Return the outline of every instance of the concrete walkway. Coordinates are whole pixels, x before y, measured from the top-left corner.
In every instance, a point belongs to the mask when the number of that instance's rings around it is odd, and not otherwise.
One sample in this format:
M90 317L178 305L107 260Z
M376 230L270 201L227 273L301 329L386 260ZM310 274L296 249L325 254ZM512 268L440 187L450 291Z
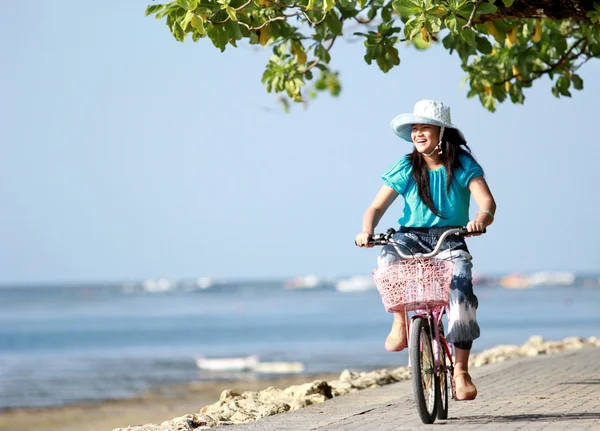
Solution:
M560 354L520 359L473 369L471 374L479 392L477 399L469 402L449 401L449 420L438 420L432 425L424 425L419 419L413 399L411 382L407 381L346 395L290 413L286 413L239 425L217 427L213 430L245 431L250 430L391 430L395 431L437 427L442 430L574 430L600 430L600 349L587 348Z

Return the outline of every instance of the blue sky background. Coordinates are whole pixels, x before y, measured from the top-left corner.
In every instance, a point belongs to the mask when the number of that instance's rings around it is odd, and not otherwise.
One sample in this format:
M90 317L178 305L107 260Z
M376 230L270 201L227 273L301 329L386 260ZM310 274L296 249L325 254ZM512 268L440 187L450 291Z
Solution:
M128 280L159 277L178 278L206 275L226 278L283 277L312 273L325 276L367 274L375 264L376 250L357 250L352 244L366 209L381 185L380 174L411 148L392 133L388 123L398 113L411 111L415 102L423 98L441 99L452 106L453 120L462 129L483 168L498 204L497 220L488 235L470 240L476 272L490 273L547 270L598 271L599 157L597 122L600 62L591 60L581 71L585 89L570 99L554 99L547 79L526 92L526 105L501 104L496 114L488 113L476 99L466 99L458 58L437 47L424 53L401 48L402 65L386 74L365 63L362 43L335 43L332 65L342 70L343 92L337 100L323 95L306 111L297 106L290 115L283 113L259 81L271 51L242 47L221 53L208 41L176 43L164 23L143 15L149 0L86 2L75 1L37 2L33 13L29 2L7 2L0 17L0 45L3 55L0 85L0 203L0 284ZM395 225L403 207L400 198L382 219L381 229Z

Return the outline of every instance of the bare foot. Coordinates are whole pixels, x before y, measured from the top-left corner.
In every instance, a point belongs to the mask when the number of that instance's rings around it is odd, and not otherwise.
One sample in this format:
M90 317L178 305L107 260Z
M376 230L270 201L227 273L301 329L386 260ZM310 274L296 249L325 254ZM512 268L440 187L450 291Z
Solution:
M471 377L467 371L460 371L454 375L454 380L456 391L456 399L459 401L474 400L477 395L477 389L472 382Z
M385 345L386 350L396 352L401 351L407 347L406 333L406 329L404 321L398 320L394 320L391 330L386 340Z

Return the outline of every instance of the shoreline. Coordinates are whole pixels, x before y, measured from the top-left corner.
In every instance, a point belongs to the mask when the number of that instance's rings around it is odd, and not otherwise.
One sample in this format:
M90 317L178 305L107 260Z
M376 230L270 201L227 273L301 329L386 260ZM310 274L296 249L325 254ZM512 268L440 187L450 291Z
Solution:
M207 427L219 424L232 424L252 421L265 416L297 409L369 387L381 386L410 378L407 367L400 367L393 370L381 369L365 372L353 372L346 370L341 373L301 375L246 381L193 382L189 384L166 386L147 391L134 398L110 400L100 403L54 407L10 408L0 412L0 430L7 431L33 429L48 431L141 431L157 429L162 424L184 430L193 429L186 422L204 421ZM558 341L544 341L540 336L533 336L523 345L502 345L473 354L469 366L478 367L490 363L507 361L521 357L544 355L588 347L600 347L600 340L595 337L587 338L571 337ZM245 410L244 402L251 402L254 410L252 414ZM264 405L266 410L261 411L255 407Z
M289 386L301 384L311 379L328 380L339 377L339 373L326 373L269 378L247 381L211 381L165 386L149 390L131 398L113 399L85 404L76 404L61 406L35 407L17 407L0 410L0 430L5 431L41 430L48 431L105 431L122 426L126 423L139 424L151 422L164 422L176 416L198 411L203 407L218 400L223 390L230 388L240 391L257 391L269 386L283 389Z

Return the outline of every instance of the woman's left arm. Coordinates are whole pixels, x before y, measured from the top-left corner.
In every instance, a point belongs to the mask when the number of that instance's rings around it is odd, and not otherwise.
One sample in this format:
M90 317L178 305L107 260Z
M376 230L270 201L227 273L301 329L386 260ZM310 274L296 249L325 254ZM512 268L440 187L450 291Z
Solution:
M482 231L494 221L494 217L496 210L496 204L488 185L483 176L475 177L469 182L468 187L479 208L477 215L474 221L470 221L467 226L468 231Z

